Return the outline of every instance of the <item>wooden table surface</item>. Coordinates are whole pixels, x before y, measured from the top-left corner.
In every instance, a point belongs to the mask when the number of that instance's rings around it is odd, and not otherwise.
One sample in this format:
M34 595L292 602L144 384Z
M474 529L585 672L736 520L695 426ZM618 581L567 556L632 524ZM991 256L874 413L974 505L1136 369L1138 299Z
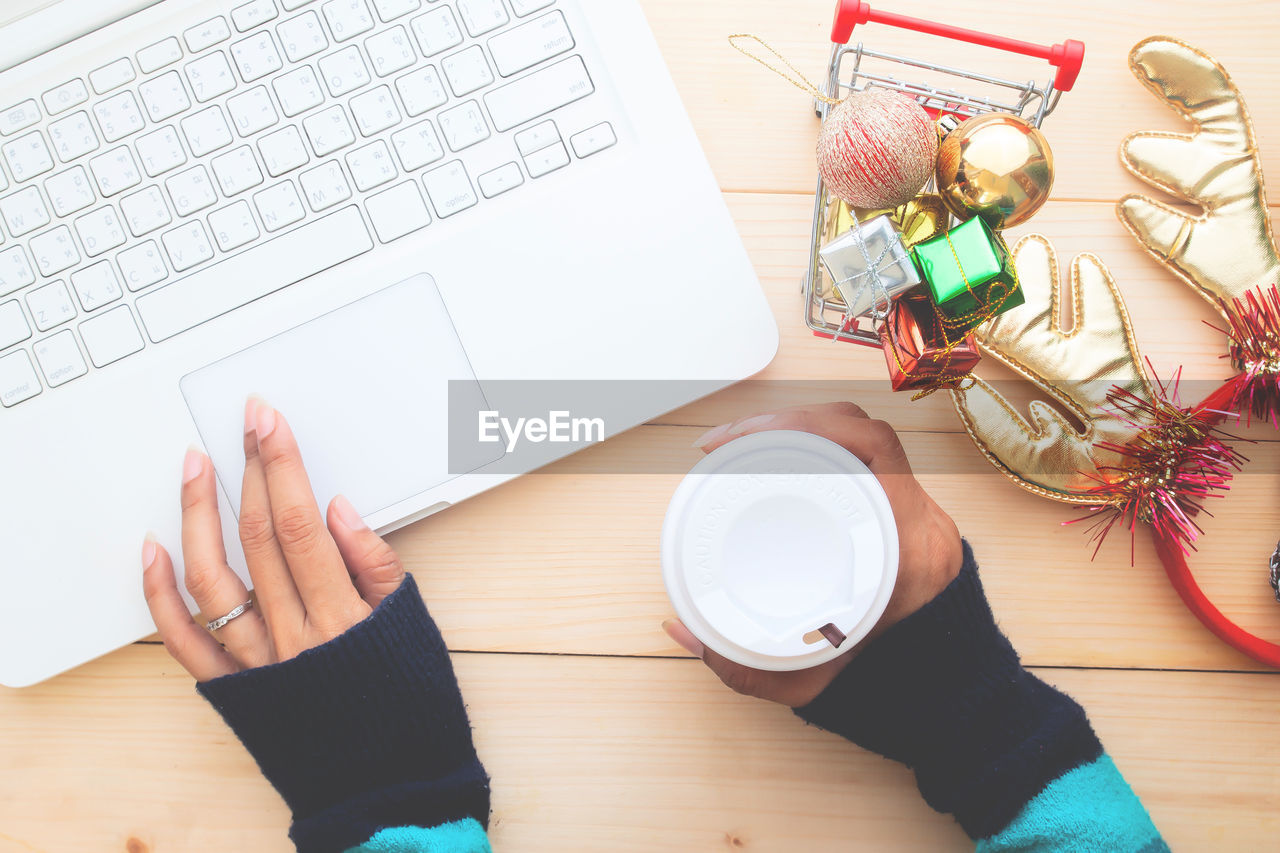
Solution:
M960 829L923 805L906 770L801 724L785 709L733 695L665 638L659 626L669 612L659 573L657 532L678 474L653 474L628 460L667 458L671 472L694 464L693 437L724 420L783 404L853 398L899 428L921 478L975 546L995 612L1029 666L1085 704L1104 742L1175 850L1274 850L1280 819L1280 679L1214 640L1178 602L1145 539L1130 566L1128 539L1114 535L1094 561L1080 528L1061 526L1074 512L1023 493L992 471L967 441L944 395L914 403L889 393L879 352L818 341L804 330L797 288L809 231L816 123L805 97L728 48L727 32L757 32L816 77L825 66L831 0L642 0L782 328L782 350L758 383L740 385L406 529L392 537L421 584L450 645L474 722L480 753L494 780L492 837L497 851L867 851L968 849ZM157 643L141 642L32 689L0 692L0 851L285 851L288 813L240 746ZM1181 363L1192 377L1221 377L1222 340L1202 323L1215 315L1140 251L1115 220L1113 201L1140 186L1117 165L1116 146L1133 129L1178 129L1177 121L1139 87L1125 66L1128 48L1159 29L1192 41L1225 63L1248 97L1273 193L1280 178L1280 64L1276 3L1083 0L1060 4L894 1L892 8L1044 43L1079 37L1090 51L1079 84L1045 125L1059 165L1053 199L1030 225L1053 239L1064 259L1088 249L1109 263L1128 300L1142 348L1164 376ZM1270 639L1280 640L1280 609L1266 588L1264 563L1279 534L1280 445L1274 432L1254 428L1251 465L1216 511L1194 566L1203 586L1227 613ZM1040 64L960 47L934 57L1019 77L1043 76ZM862 35L870 46L926 57L937 46L931 39L877 27Z

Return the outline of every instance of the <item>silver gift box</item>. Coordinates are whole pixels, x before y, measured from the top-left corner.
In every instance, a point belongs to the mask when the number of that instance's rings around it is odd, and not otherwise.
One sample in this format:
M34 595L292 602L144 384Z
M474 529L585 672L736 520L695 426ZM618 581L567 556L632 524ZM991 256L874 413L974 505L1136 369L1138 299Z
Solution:
M886 298L891 299L920 284L921 280L906 248L888 216L880 216L854 226L821 249L820 257L844 303L848 314L854 316L867 316L876 308L887 310Z

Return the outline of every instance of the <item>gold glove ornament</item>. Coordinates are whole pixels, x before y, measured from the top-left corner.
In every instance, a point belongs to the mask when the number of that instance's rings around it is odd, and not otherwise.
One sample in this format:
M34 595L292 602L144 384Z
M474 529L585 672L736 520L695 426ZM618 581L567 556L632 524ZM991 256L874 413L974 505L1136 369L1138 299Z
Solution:
M1121 200L1116 210L1122 223L1151 255L1205 298L1225 317L1230 356L1238 374L1205 402L1206 408L1227 412L1240 412L1280 426L1280 271L1280 263L1270 221L1254 130L1244 100L1226 70L1206 53L1171 37L1155 36L1140 42L1130 53L1129 66L1140 82L1192 125L1189 133L1143 131L1128 135L1121 147L1121 162L1133 175L1179 200L1200 206L1198 217L1142 195L1132 194Z
M1208 497L1221 496L1244 461L1215 426L1241 407L1275 421L1280 342L1280 263L1271 232L1252 128L1242 100L1226 72L1212 58L1173 38L1153 37L1138 44L1131 53L1130 66L1140 81L1193 123L1191 134L1137 132L1124 141L1121 160L1135 175L1179 199L1201 205L1202 213L1194 217L1165 203L1133 194L1118 204L1119 218L1147 250L1222 312L1240 376L1200 405L1184 406L1177 401L1177 383L1150 382L1120 292L1102 262L1088 253L1075 258L1064 295L1052 246L1038 234L1023 238L1012 251L1026 301L976 331L980 348L1033 383L1038 390L1084 425L1081 430L1044 399L1032 402L1024 416L986 381L953 393L957 412L981 452L1013 482L1037 495L1088 508L1097 541L1119 524L1135 533L1139 522L1148 524L1170 580L1188 608L1218 637L1259 661L1280 668L1280 646L1245 632L1220 612L1199 589L1185 559L1201 531L1194 519ZM1058 311L1064 297L1072 300L1072 328L1063 329Z

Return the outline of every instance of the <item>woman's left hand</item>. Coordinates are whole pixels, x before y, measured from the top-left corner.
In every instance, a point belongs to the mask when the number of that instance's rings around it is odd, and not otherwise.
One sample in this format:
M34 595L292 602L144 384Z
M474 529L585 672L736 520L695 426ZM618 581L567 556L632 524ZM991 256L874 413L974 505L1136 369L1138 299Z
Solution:
M305 650L332 640L367 617L380 601L400 586L405 572L394 550L362 522L351 503L339 495L328 506L327 517L320 514L294 435L284 417L258 398L249 398L245 413L245 466L239 526L240 538L256 594L256 604L212 633L192 618L177 588L172 560L164 548L149 536L143 546L144 592L153 618L168 651L199 682L292 658ZM192 448L185 458L182 488L182 541L186 586L207 620L219 618L251 600L247 588L226 562L213 466L208 456Z

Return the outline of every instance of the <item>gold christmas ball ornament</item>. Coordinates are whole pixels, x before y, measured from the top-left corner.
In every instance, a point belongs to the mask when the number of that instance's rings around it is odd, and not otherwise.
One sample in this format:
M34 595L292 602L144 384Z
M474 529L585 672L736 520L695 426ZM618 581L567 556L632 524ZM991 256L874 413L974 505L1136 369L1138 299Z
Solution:
M944 137L939 148L936 181L939 193L950 211L964 221L978 214L994 229L1010 228L1026 221L1047 201L1053 182L1054 174L1052 151L1044 135L1027 121L1011 114L993 113L968 119Z

